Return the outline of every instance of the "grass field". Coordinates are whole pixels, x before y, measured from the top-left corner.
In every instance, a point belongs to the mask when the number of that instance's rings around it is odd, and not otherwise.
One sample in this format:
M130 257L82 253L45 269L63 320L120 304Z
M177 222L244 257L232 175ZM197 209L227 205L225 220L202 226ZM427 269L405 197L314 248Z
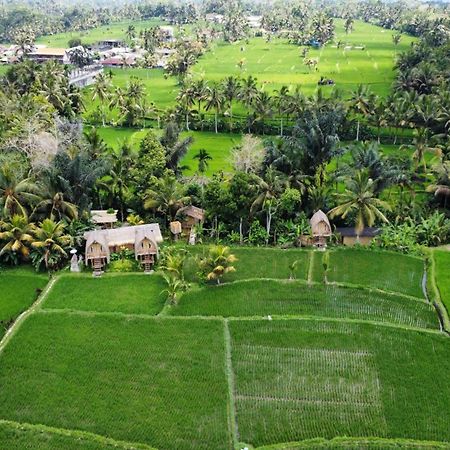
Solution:
M191 131L182 133L180 137L185 138L192 135L194 141L187 153L181 162L181 165L189 167L184 170L184 174L188 176L196 173L198 169L198 162L194 158L200 149L206 149L212 158L205 173L206 176L210 176L221 171L228 173L232 171L232 167L230 158L231 150L241 142L241 135L226 133L220 133L216 134L212 132ZM148 130L139 130L127 128L118 128L106 127L104 128L98 128L99 134L108 145L115 148L123 141L128 140L136 150ZM162 134L160 130L153 130L158 135Z
M434 253L436 276L436 280L442 302L443 302L447 309L448 313L450 313L450 251L435 251Z
M143 275L125 275L111 274L98 279L87 276L64 276L57 281L44 303L44 308L53 309L61 309L85 311L110 312L117 312L129 314L157 315L163 307L167 296L162 292L165 287L164 280L158 275L147 276Z
M423 298L422 282L424 267L423 261L418 258L406 256L400 254L381 252L373 252L369 250L355 249L344 249L330 252L330 267L328 277L329 281L343 282L401 293L412 296Z
M235 376L235 391L238 427L240 440L256 446L281 442L291 442L316 437L332 438L337 435L356 436L403 437L428 440L450 440L450 411L447 406L450 399L450 386L446 380L446 374L450 368L448 353L448 339L442 335L419 333L360 324L286 320L271 322L267 321L231 321L232 359Z
M45 286L48 280L45 275L38 275L31 269L9 269L0 272L0 340L3 335L10 324L20 313L29 308L36 299L38 294Z
M151 19L149 20L139 21L131 20L116 22L110 24L97 27L92 29L79 32L71 32L59 33L52 35L39 37L36 42L39 44L49 47L64 48L68 46L68 40L79 37L84 45L94 44L101 40L110 39L121 39L129 42L126 32L129 25L135 25L136 35L142 30L150 27L164 24L165 23L158 19Z
M232 283L190 291L183 296L179 305L170 310L172 315L191 316L213 316L234 317L279 315L286 316L310 316L334 318L360 319L434 329L438 329L438 320L434 308L425 302L394 295L387 295L380 292L327 285L307 284L299 282L293 282L266 280L257 280Z
M189 320L183 321L81 316L55 313L39 313L31 316L2 354L0 369L0 417L19 422L36 423L60 428L86 431L120 440L146 443L158 448L173 449L228 449L227 408L227 389L224 360L223 326L219 321Z
M222 43L216 44L212 50L203 56L193 70L196 75L205 79L218 81L229 75L255 76L270 91L278 89L283 85L290 86L301 85L304 94L313 94L317 89L317 83L321 76L333 79L337 87L347 95L361 83L368 84L374 92L380 95L387 95L394 77L393 64L396 53L407 49L412 41L411 37L403 36L400 45L395 49L392 39L393 32L359 21L355 21L354 31L350 34L345 34L342 20L336 20L336 41L342 41L345 45L339 49L331 43L318 50L310 50L309 57L319 59L318 71L310 71L303 63L303 59L300 55L300 47L290 44L284 39L274 39L268 43L262 38L252 38L247 45L240 42L233 45ZM344 46L365 46L364 50L352 48L345 50ZM240 70L238 63L241 59L245 61L244 70ZM327 91L333 87L325 87Z

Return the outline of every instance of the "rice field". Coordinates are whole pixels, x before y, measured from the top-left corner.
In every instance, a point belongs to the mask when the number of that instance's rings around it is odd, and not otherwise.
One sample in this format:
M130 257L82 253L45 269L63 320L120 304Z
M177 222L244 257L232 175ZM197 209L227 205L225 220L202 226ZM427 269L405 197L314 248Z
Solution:
M59 278L45 300L43 307L49 309L106 312L115 312L127 314L157 315L163 307L167 297L163 292L165 286L163 278L159 275L107 274L100 278L94 278L90 275L67 275Z
M450 251L435 251L434 253L436 280L437 285L441 299L441 300L447 309L447 312L450 313Z
M38 275L31 269L19 268L21 269L9 269L0 271L0 340L13 320L32 305L47 282L47 277L44 275Z
M322 317L374 321L420 328L438 329L438 321L436 312L432 306L424 301L409 298L393 294L389 295L374 291L329 285L307 284L300 282L265 280L256 280L232 283L189 291L183 295L178 306L171 309L170 314L177 316L211 316L234 317L291 316Z
M29 318L6 348L1 356L0 373L0 417L7 420L89 432L118 440L142 443L164 449L229 449L227 421L227 388L224 359L223 325L218 321L162 320L52 313L37 313Z
M369 436L449 441L450 437L450 411L447 406L450 399L450 388L445 374L450 368L448 356L448 338L442 335L414 332L360 324L289 320L277 321L250 321L242 322L232 320L230 324L236 403L236 418L240 441L257 446L286 442L293 442L315 437L330 438L337 436ZM428 382L432 372L433 383Z

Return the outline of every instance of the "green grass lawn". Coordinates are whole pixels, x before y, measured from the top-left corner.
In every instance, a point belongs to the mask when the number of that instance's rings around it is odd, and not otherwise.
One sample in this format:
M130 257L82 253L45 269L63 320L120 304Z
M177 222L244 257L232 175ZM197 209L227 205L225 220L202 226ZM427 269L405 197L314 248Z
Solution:
M423 298L422 282L424 267L423 261L419 258L388 252L376 252L368 250L358 249L342 249L330 252L330 265L328 277L329 281L343 282L395 292L397 292L416 297Z
M54 313L38 313L30 317L1 355L0 376L0 417L8 420L90 432L120 440L145 443L157 448L172 449L229 449L227 419L227 385L225 375L223 326L220 321L188 320L125 319L113 317L93 317Z
M434 253L436 281L442 301L446 307L448 312L450 313L450 251L435 251Z
M0 340L6 330L14 319L18 317L21 313L30 307L32 303L36 300L39 292L44 288L47 283L48 279L45 275L36 274L32 269L20 268L16 269L7 269L0 272Z
M418 327L438 329L438 319L434 308L424 301L362 289L356 289L319 284L308 285L300 282L274 281L257 280L231 283L218 286L209 286L201 289L189 291L182 297L179 305L171 309L171 315L192 316L213 316L234 317L280 315L289 316L309 316L369 320Z
M164 305L167 296L161 292L166 288L163 278L158 275L147 276L142 274L138 275L124 275L112 274L97 278L83 275L77 276L63 276L56 283L46 299L43 307L50 309L63 309L84 311L115 312L134 314L156 315L160 312Z
M80 38L84 45L94 44L101 40L110 39L121 39L127 41L129 41L126 34L127 29L129 25L135 25L136 33L137 35L143 29L164 24L164 22L158 19L150 19L148 20L140 21L130 20L118 22L114 22L107 25L100 26L89 30L60 33L52 35L42 36L37 39L37 44L45 45L49 47L66 48L70 39L76 38Z
M309 58L319 58L318 71L310 71L303 63L303 59L300 55L301 47L290 44L284 39L274 39L268 44L264 38L252 38L248 44L240 42L233 44L222 43L215 44L211 50L204 55L194 67L193 72L198 76L210 80L219 81L228 75L255 76L270 92L284 85L292 87L299 84L305 94L313 94L317 89L317 83L321 76L333 79L337 87L347 95L361 83L368 84L374 92L380 95L387 95L394 77L393 64L396 53L407 49L412 41L411 37L403 36L397 50L392 42L392 32L360 21L355 21L354 31L347 36L343 30L343 20L336 20L336 42L340 40L348 46L365 46L365 50L337 48L331 43L318 50L310 49ZM242 60L246 61L242 72L237 64ZM324 91L330 91L333 87L325 87Z
M257 446L285 442L293 442L315 437L332 438L336 436L370 436L450 441L450 411L448 407L450 400L450 385L447 381L450 364L447 336L441 335L390 329L365 324L288 320L266 321L231 321L232 359L235 378L235 392L238 427L241 441Z

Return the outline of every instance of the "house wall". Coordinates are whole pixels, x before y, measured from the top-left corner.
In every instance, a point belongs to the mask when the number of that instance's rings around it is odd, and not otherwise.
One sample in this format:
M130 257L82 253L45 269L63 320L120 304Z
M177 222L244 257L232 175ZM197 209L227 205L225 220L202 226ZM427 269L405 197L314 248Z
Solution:
M358 242L356 237L349 237L345 236L347 237L343 237L343 244L346 246L353 246L358 243L359 245L367 246L371 244L373 237L360 237Z

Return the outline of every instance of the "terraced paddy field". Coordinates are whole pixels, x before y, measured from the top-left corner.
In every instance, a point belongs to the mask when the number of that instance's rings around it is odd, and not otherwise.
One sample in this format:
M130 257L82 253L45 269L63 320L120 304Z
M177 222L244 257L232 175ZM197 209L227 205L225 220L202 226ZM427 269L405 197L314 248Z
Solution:
M178 305L165 305L162 280L158 274L106 274L97 280L87 275L59 275L31 313L15 325L8 339L0 342L0 448L17 449L71 449L141 448L146 449L292 449L427 449L450 448L450 386L447 375L450 369L450 342L447 334L440 331L437 313L420 289L425 265L421 259L392 253L342 249L330 251L330 268L325 274L321 252L256 248L232 248L238 259L235 273L218 286L196 284L194 258L206 248L194 247L185 269L192 286L181 298ZM295 273L290 275L289 264L299 260ZM436 270L438 284L444 275Z

